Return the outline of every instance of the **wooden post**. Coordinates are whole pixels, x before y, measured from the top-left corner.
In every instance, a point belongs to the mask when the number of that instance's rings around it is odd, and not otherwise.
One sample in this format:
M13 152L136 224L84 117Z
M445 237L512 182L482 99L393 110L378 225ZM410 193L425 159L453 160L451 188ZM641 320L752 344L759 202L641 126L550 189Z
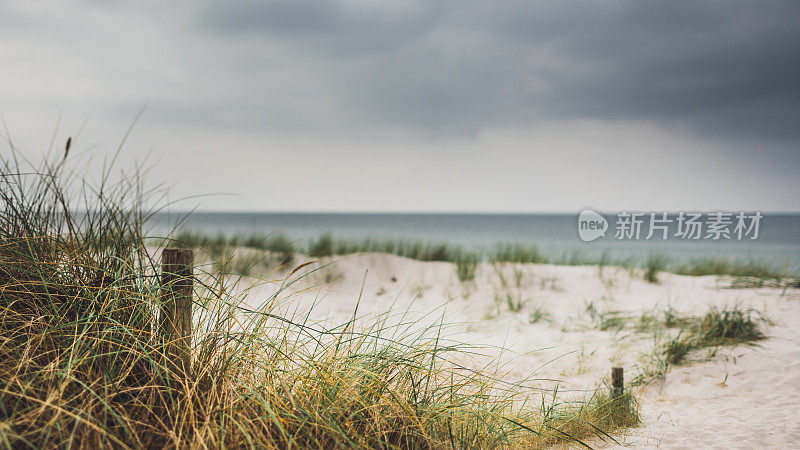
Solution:
M612 367L612 390L611 388L612 399L623 395L624 391L624 377L623 368L619 367Z
M160 317L160 328L167 351L167 356L180 372L188 374L191 369L190 348L192 332L192 310L193 268L194 258L193 251L188 249L164 249L162 253L162 272L161 276L162 298Z

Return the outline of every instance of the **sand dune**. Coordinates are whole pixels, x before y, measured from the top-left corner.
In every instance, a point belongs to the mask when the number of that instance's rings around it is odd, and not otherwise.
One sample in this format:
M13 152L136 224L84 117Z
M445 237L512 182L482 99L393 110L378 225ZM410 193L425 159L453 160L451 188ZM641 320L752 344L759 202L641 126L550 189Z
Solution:
M357 313L365 323L389 313L388 323L408 323L410 328L444 324L450 339L489 347L468 363L480 366L495 357L505 380L525 380L525 386L551 388L557 382L562 396L580 396L608 378L611 366L623 366L629 378L648 368L648 357L659 342L652 330L635 327L643 314L660 315L668 308L685 315L703 314L711 305L753 307L777 322L766 329L768 337L757 346L723 347L691 353L689 363L671 367L664 382L655 382L637 388L643 426L621 432L616 438L622 445L640 447L716 447L720 448L775 447L786 448L800 441L800 352L800 289L730 289L730 280L716 277L695 277L661 274L659 284L645 282L636 270L608 267L501 264L480 264L473 282L460 283L451 263L421 262L383 254L329 258L302 268L301 273L317 269L285 295L287 306L311 311L313 319L337 323L351 318L364 285ZM255 305L276 288L285 272L270 275L275 281L251 291L249 301ZM603 326L599 315L622 318L622 326ZM310 259L298 256L295 266ZM609 446L608 442L596 441L593 446Z

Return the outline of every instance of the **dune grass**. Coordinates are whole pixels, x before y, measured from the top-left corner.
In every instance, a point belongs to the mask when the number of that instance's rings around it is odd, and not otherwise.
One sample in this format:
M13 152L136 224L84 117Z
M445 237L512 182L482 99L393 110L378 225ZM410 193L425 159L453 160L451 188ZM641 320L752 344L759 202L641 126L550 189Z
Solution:
M773 321L757 310L735 305L721 308L712 305L703 316L683 315L670 308L663 312L663 317L653 313L643 313L637 321L634 316L618 312L617 317L624 317L623 323L618 329L629 328L641 332L652 333L655 343L652 354L647 355L648 362L640 367L639 373L633 380L634 385L647 384L654 380L664 381L671 366L684 364L690 361L689 356L701 350L711 350L697 360L703 361L714 357L719 348L725 346L747 345L751 346L766 338L765 326L775 325ZM659 333L671 328L673 333L668 333L666 341L663 340L664 333Z
M691 260L688 264L681 265L676 268L675 273L695 276L712 275L727 275L737 277L751 277L764 279L779 278L786 275L785 270L779 270L772 266L762 261L754 260L731 260L718 257L709 257L705 258L698 258Z
M473 281L475 278L480 257L477 253L468 251L460 251L455 257L456 275L461 283Z
M788 262L780 269L766 262L754 259L725 259L713 256L704 258L696 258L685 264L677 265L674 269L674 273L694 276L715 275L721 275L733 277L732 287L743 288L754 288L767 286L778 287L800 287L800 275L788 271Z
M295 254L299 251L294 242L281 233L262 234L252 233L237 234L229 236L220 233L214 236L188 230L182 230L171 239L164 242L167 247L181 247L202 249L218 261L223 261L226 255L239 247L269 252L277 257L279 265L288 266L293 263Z
M756 309L743 309L737 306L723 308L711 307L702 318L684 318L680 333L664 345L663 352L669 364L681 364L691 351L728 345L753 344L766 337L761 326L775 324Z
M542 254L536 245L516 243L498 243L494 251L489 254L489 259L493 262L528 263L538 264L548 262L548 258Z
M352 239L336 237L329 232L311 239L304 245L277 232L263 235L255 233L229 235L212 235L191 231L180 231L169 245L182 245L194 248L201 248L212 254L223 254L226 248L245 247L266 251L278 257L280 266L291 266L293 255L302 253L314 257L342 256L351 254L380 253L392 254L422 261L441 261L455 264L464 263L466 254L471 259L477 258L478 262L501 263L575 265L617 266L629 269L641 268L641 277L650 283L659 283L659 273L671 273L694 276L718 275L734 277L732 287L746 288L768 286L789 287L800 286L800 278L797 274L788 272L786 267L779 269L764 261L730 259L714 256L695 258L685 262L674 261L665 255L651 254L641 262L632 257L613 259L606 251L596 258L576 250L564 252L557 256L546 255L534 244L504 242L497 244L494 248L481 250L445 242L434 242L415 239L374 238Z
M643 276L645 280L651 283L659 283L658 275L659 273L667 269L668 260L665 256L657 254L650 254L647 259Z
M137 448L356 448L531 447L596 438L607 439L614 429L639 423L635 402L630 396L611 399L601 393L565 404L554 393L549 403L542 393L457 363L475 349L444 340L442 326L420 329L388 325L383 320L353 321L327 326L282 311L282 295L297 279L285 279L280 289L255 310L248 306L223 272L198 267L193 302L195 331L191 343L192 369L185 373L169 363L158 325L161 298L157 241L148 241L144 233L148 212L142 209L146 194L135 175L112 184L108 168L98 187L80 183L78 205L67 193L70 180L61 160L28 168L16 154L11 160L2 160L0 227L0 356L0 446L9 448L104 447ZM173 245L193 244L224 253L227 245L245 245L286 254L294 248L283 238L230 240L222 236L210 240L182 233ZM443 248L422 247L427 257L436 257ZM325 253L330 247L326 241L316 243L315 249Z

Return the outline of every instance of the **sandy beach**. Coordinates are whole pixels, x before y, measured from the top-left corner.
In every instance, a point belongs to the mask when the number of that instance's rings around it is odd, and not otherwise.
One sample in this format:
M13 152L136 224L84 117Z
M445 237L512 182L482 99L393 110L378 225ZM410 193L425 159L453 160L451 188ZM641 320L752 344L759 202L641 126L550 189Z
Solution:
M262 449L797 448L800 442L800 2L520 1L207 0L190 3L4 0L0 2L0 123L0 449Z
M642 426L622 430L614 436L620 446L650 447L785 448L800 440L800 423L794 418L800 403L800 290L792 288L731 288L731 278L712 276L694 277L660 273L656 284L645 281L637 268L545 265L541 264L481 263L472 282L460 282L451 263L417 261L393 255L374 254L316 259L298 255L293 267L315 260L291 276L302 280L280 295L286 311L332 324L345 322L356 313L362 326L381 320L390 325L410 329L443 326L445 338L481 348L468 363L485 370L487 362L496 361L492 367L504 380L535 389L558 389L559 398L577 398L609 381L611 366L624 367L628 381L653 368L652 357L656 348L677 332L648 325L648 318L659 318L668 310L683 316L702 316L711 306L753 308L775 323L764 327L767 337L753 345L723 346L692 351L683 364L669 366L666 377L633 388L639 401ZM284 284L289 270L269 272L247 295L252 308ZM591 446L616 447L616 442L597 440Z

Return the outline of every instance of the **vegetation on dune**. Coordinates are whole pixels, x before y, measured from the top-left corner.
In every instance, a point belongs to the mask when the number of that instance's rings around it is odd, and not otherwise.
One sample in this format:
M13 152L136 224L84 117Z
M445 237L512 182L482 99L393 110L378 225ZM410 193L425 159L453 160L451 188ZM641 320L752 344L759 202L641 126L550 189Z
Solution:
M674 338L667 342L663 349L663 353L670 364L680 364L691 351L706 348L714 348L725 345L752 344L765 338L761 325L770 325L774 323L758 311L753 309L742 309L738 307L724 308L711 307L702 318L685 319L680 333Z
M302 245L280 233L261 235L253 233L228 236L220 234L213 236L190 231L182 231L176 235L172 245L184 245L205 250L212 254L222 254L225 248L244 247L265 251L278 257L280 266L288 267L293 261L293 256L300 253L315 257L324 257L366 253L387 253L422 261L443 261L458 264L465 260L465 256L492 263L552 264L563 265L595 265L599 267L618 266L632 270L640 266L642 278L651 283L659 283L659 273L669 272L677 274L695 276L715 275L735 277L731 287L797 286L800 280L796 274L788 273L786 267L780 270L763 261L751 260L731 260L718 257L695 258L687 262L678 263L661 254L651 254L642 262L637 262L634 258L614 259L606 252L595 258L576 250L566 251L559 256L553 257L546 255L534 244L512 243L501 243L488 250L469 249L462 246L444 242L427 242L422 240L382 238L349 239L336 237L330 233L324 233Z
M746 260L732 260L714 257L692 259L688 264L679 265L675 267L674 272L680 274L695 276L714 275L723 275L733 277L732 287L746 288L770 286L775 287L800 287L800 276L788 272L788 260L782 269L778 269L772 265L762 261L750 259Z
M545 305L538 305L530 313L528 319L528 323L533 324L540 322L538 321L552 322L550 312L546 309Z
M476 275L478 264L480 260L480 256L476 252L463 251L459 251L455 258L456 274L460 282L468 282L473 281Z
M645 363L639 367L639 373L633 380L633 385L647 384L654 380L664 381L671 366L683 364L689 361L689 355L696 355L701 361L713 358L721 346L757 345L759 341L766 339L765 328L775 323L759 311L751 308L743 308L738 305L723 307L710 306L703 315L691 315L681 314L671 307L663 311L650 310L638 314L620 310L600 310L593 301L586 304L585 312L596 329L618 333L623 331L637 333L641 336L649 335L655 340L652 352L645 355ZM710 351L705 354L698 352L705 349Z
M702 316L684 315L677 313L673 308L668 308L661 314L646 312L638 316L621 311L598 312L593 303L589 303L586 310L598 329L605 331L615 331L630 330L640 333L652 334L656 341L652 354L647 355L649 360L641 369L640 373L634 380L633 385L645 384L655 379L664 380L668 371L671 366L685 363L691 353L708 348L712 350L701 359L711 359L721 346L754 345L766 338L764 326L775 325L773 321L753 308L744 309L737 305L723 308L712 306ZM669 337L663 341L664 334Z
M187 230L182 230L164 244L169 247L184 247L201 249L209 254L216 261L220 263L230 260L233 250L238 247L247 248L268 252L269 255L274 255L277 259L278 264L283 267L289 267L294 261L294 256L298 251L294 242L282 233L273 233L266 235L254 233L250 233L227 236L220 233L215 236L211 236L206 234Z
M675 273L695 276L712 275L725 275L745 277L752 277L765 279L772 278L778 278L785 274L762 261L750 260L730 260L717 257L695 258L687 264L678 266Z
M593 302L588 302L585 308L586 313L600 331L615 330L620 331L626 329L644 333L669 329L678 329L682 335L689 335L699 343L693 347L698 348L722 345L733 345L756 341L764 338L762 325L772 325L774 322L755 309L743 309L739 306L719 308L712 305L703 316L681 315L669 306L661 315L649 310L638 315L619 310L600 311Z
M539 250L537 246L533 245L527 245L519 243L502 243L497 245L494 251L489 256L492 262L527 263L546 263L547 259Z
M334 244L333 235L327 233L320 236L309 244L307 254L312 257L319 257L334 256Z
M532 446L539 447L551 446L567 442L574 443L582 436L596 436L602 439L614 440L611 436L607 434L607 430L623 427L631 427L639 425L640 421L637 401L630 391L613 398L609 393L608 385L592 392L586 397L570 402L559 401L557 389L553 394L549 403L547 398L543 398L539 409L540 415L537 429L524 427L535 435L535 439L529 442ZM587 444L577 441L585 447L590 448Z
M100 186L81 185L82 205L73 204L65 185L69 184L62 160L33 167L21 167L15 154L11 161L2 161L0 227L0 325L3 337L0 341L0 445L11 448L89 447L158 448L337 448L526 447L597 437L607 439L611 429L638 423L635 401L627 396L611 400L601 394L573 403L545 402L539 391L531 391L454 363L468 348L443 342L440 328L413 331L390 326L380 320L365 327L352 322L329 328L280 313L278 297L297 280L287 279L281 289L256 310L247 307L219 272L198 273L194 296L195 333L191 343L193 367L187 374L169 363L158 327L160 305L159 262L152 254L154 241L147 246L143 231L148 215L143 209L144 193L135 176L113 185L107 171ZM280 238L210 239L183 233L175 237L180 246L192 242L225 256L226 246L243 245L288 255L295 251L290 241ZM424 247L427 258L441 256L448 248ZM323 253L331 247L324 241L315 247Z
M653 254L649 256L645 265L645 269L643 277L647 281L651 283L659 283L658 274L666 269L668 261L666 257L662 255Z

